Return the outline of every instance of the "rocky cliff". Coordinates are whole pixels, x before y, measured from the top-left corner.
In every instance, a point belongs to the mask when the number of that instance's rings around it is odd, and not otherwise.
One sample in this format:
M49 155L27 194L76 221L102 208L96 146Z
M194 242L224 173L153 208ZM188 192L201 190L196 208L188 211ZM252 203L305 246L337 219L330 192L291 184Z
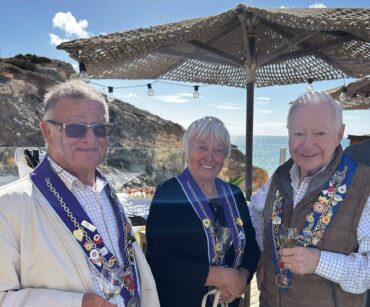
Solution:
M126 102L116 100L110 104L110 113L111 121L114 125L114 131L110 137L110 147L106 163L103 167L110 173L123 173L128 172L137 174L140 184L156 185L162 180L177 173L183 168L184 164L182 149L182 138L184 130L180 125L163 119L146 111L138 109ZM76 73L70 64L32 55L19 55L13 58L0 60L0 119L2 123L2 129L0 129L0 147L43 147L44 143L38 125L42 117L43 111L42 101L47 88L59 82L63 82ZM244 171L244 155L234 148L223 172L224 177L234 180L242 176ZM0 157L3 162L9 159L3 151L3 157ZM120 185L117 181L116 187Z

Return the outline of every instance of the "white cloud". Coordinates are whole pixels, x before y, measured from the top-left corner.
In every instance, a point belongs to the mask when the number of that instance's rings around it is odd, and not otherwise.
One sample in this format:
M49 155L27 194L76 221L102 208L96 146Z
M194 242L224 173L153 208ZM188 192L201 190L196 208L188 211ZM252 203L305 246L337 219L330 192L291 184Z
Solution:
M229 105L221 105L217 106L218 109L231 110L241 110L244 108L239 107L241 106Z
M49 33L49 44L57 46L63 42L73 39L86 38L91 35L87 32L88 21L85 19L79 21L69 12L59 12L55 14L52 20L52 24L53 28L60 29L63 33L64 38L58 35L53 33Z
M258 110L258 112L264 114L269 114L273 112L270 110Z
M207 104L207 106L219 109L235 111L233 110L243 110L244 108L237 104L233 103L225 103L223 104Z
M64 31L67 36L74 36L80 38L86 38L90 35L89 34L86 30L86 29L88 25L88 21L85 19L78 21L76 19L71 13L72 12L57 12L52 20L53 24L53 28L58 28Z
M256 104L269 104L271 102L271 98L269 97L257 97L256 100Z
M140 97L136 94L131 92L123 96L124 98L128 99L132 98L133 99Z
M321 3L315 3L311 5L309 5L309 8L326 8L327 6L325 4Z
M184 97L193 97L193 94L191 93L180 93L177 95Z
M68 40L66 39L64 39L55 34L51 33L49 33L49 44L53 46L56 46L66 41Z
M181 96L179 95L164 95L160 96L154 96L153 98L157 100L169 103L181 104L189 102L190 100L185 98L181 98Z

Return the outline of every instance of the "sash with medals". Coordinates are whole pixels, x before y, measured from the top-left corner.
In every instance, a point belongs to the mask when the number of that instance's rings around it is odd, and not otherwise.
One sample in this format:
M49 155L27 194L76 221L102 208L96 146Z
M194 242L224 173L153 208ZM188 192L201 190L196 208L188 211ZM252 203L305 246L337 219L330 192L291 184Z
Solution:
M117 262L117 258L107 249L98 231L91 221L79 202L73 194L64 184L57 174L56 175L52 169L46 156L33 171L30 175L30 178L60 218L64 223L96 270L101 274L103 265L112 266ZM140 288L138 274L132 245L135 239L131 231L131 225L126 218L121 205L114 191L113 191L107 183L105 189L114 209L118 225L119 233L119 248L123 256L124 284L120 293L124 300L126 306L139 306L140 296ZM106 180L98 171L96 175Z
M336 170L332 176L324 185L324 187L314 205L311 212L306 215L304 227L300 234L297 242L297 246L312 247L316 248L320 242L331 221L335 216L340 206L351 183L357 167L357 162L351 159L347 154L343 153L342 157L338 165ZM281 227L281 223L284 204L284 200L278 189L275 195L273 204L270 228L273 243L272 248L273 261L275 266L276 277L279 278L283 274L291 279L291 271L283 272L286 270L281 262L279 253L280 249L280 243L279 234Z
M191 175L187 167L180 176L176 177L179 183L197 215L202 222L204 230L206 235L208 248L208 255L209 263L218 266L223 264L220 261L221 256L216 239L216 235L214 225L214 217L208 203L207 199ZM233 267L237 269L240 265L242 257L244 253L245 244L245 235L243 227L243 222L237 207L236 202L230 187L227 183L216 177L216 189L219 199L223 205L223 208L227 225L232 234L233 246L235 253L235 258L233 262Z

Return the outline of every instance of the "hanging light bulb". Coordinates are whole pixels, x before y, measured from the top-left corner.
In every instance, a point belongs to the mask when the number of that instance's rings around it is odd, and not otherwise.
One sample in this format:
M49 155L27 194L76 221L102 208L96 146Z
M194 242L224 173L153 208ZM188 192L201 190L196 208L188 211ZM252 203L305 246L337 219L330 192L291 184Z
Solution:
M113 94L113 87L111 86L108 87L108 92L107 99L109 103L113 102L115 99L114 95Z
M313 83L314 79L312 78L308 78L307 81L307 82L306 88L307 92L311 93L309 92L313 92Z
M200 97L199 88L199 86L197 85L195 86L194 87L193 98L196 99Z
M148 91L147 92L148 96L154 96L154 89L153 91L152 86L149 82L149 84L147 84Z
M348 93L347 87L344 85L342 89L342 93L339 95L339 99L343 102L348 100L348 96L347 91Z
M90 81L89 77L87 73L85 64L82 62L79 63L79 67L80 75L79 73L80 80L85 81L83 82L89 83Z
M355 92L352 94L351 101L352 102L357 102L358 98L357 100L357 92Z

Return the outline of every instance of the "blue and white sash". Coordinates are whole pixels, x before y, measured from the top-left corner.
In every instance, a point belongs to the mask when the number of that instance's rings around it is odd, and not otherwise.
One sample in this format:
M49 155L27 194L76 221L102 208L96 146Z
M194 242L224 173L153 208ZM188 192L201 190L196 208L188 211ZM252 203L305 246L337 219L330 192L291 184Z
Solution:
M112 266L117 262L117 258L105 246L101 236L95 227L77 199L69 189L64 184L57 174L53 171L46 156L33 171L30 175L30 178L69 230L71 234L79 245L86 256L98 272L102 272L103 265ZM125 284L120 293L124 300L126 306L131 299L139 300L140 296L140 288L138 274L132 245L135 239L131 231L131 225L127 220L124 214L123 209L113 189L107 184L105 188L115 212L119 233L119 248L124 260L123 266L125 274ZM106 180L98 171L96 175Z
M357 162L350 158L347 154L343 153L341 160L338 165L336 170L330 179L325 183L323 188L310 213L305 216L306 221L297 242L297 246L302 246L317 247L342 203L349 188L357 168ZM274 199L270 227L270 231L273 243L272 248L273 261L275 266L275 273L283 272L284 268L280 261L280 244L279 235L284 206L284 200L278 189ZM289 276L291 275L289 270Z
M209 264L214 265L223 265L220 262L220 255L217 250L216 245L216 237L214 225L215 220L212 212L209 206L207 199L191 175L187 167L180 176L176 177L189 201L202 223L207 239ZM244 253L245 243L245 235L243 227L243 222L240 216L233 193L229 185L224 181L218 178L216 178L215 184L218 197L222 204L228 228L231 230L235 254L235 258L233 262L233 267L237 269L240 265L242 257Z

